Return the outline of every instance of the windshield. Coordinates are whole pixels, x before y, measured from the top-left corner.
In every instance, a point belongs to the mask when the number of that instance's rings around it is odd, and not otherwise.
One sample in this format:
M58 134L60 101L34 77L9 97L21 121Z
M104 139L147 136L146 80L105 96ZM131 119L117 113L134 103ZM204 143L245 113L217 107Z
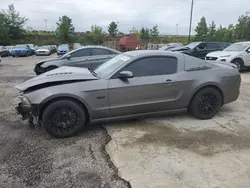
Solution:
M49 49L49 47L47 46L42 46L38 47L38 49Z
M129 60L130 60L130 57L126 55L122 54L118 55L104 63L98 67L95 71L95 72L99 77L103 78L109 75L118 68L124 64Z
M27 45L17 45L13 48L27 48Z
M201 43L199 42L194 42L192 43L191 43L185 46L186 47L192 50L193 49L199 45Z
M236 43L234 44L233 44L230 46L224 49L223 51L243 51L248 47L250 46L250 43Z

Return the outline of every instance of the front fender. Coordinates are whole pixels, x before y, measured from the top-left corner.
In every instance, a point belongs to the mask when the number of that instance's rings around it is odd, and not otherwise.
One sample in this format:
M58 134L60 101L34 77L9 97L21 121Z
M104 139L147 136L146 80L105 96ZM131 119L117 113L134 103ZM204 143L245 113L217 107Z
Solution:
M82 98L76 95L69 93L61 93L59 94L55 94L50 96L46 98L42 101L41 101L40 105L42 106L46 104L51 101L61 98L67 98L76 100L82 103L88 110L90 113L90 108L87 102Z

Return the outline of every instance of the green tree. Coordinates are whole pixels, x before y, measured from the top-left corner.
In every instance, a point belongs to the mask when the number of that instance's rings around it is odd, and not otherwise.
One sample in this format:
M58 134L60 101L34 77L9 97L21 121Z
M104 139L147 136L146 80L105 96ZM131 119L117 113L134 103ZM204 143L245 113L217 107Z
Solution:
M150 31L151 36L155 38L159 36L159 34L158 25L155 25Z
M150 36L150 30L149 29L145 29L143 26L140 31L140 39L143 40L149 40Z
M208 29L208 34L209 40L214 40L215 38L216 29L216 25L214 21L213 20Z
M4 14L0 13L0 45L4 45L8 44L10 40L9 36L9 32L8 21Z
M70 42L70 35L73 31L74 33L74 28L72 22L72 21L68 16L64 15L65 16L59 17L59 21L55 24L57 24L57 27L56 32L59 39L65 42Z
M92 25L91 28L91 30L89 34L88 35L92 41L93 44L102 44L103 42L104 36L103 32L102 27L96 25Z
M113 21L109 24L108 29L109 35L113 36L113 37L117 35L118 31L118 24L115 22Z
M137 28L133 27L130 31L131 34L135 34L137 38L140 38L140 32Z
M195 30L196 34L195 36L196 40L202 40L206 39L206 38L208 34L208 28L206 20L207 19L203 16L197 26Z
M23 27L28 20L26 17L21 17L19 13L19 12L16 11L14 5L12 4L10 5L9 5L7 10L4 10L2 11L6 19L5 26L8 27L9 37L13 40L20 39L22 36L23 31Z
M241 39L250 40L250 18L249 13L247 13L239 17L238 22L235 27L235 34L237 39Z

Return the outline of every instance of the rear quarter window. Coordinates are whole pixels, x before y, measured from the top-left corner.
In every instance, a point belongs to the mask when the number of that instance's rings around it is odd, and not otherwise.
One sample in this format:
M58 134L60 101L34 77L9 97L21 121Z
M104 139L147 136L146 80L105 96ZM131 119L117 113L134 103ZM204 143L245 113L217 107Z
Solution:
M202 59L191 56L186 55L184 56L185 58L185 65L184 69L185 71L195 68L207 66L210 66L210 64L206 63L206 61Z

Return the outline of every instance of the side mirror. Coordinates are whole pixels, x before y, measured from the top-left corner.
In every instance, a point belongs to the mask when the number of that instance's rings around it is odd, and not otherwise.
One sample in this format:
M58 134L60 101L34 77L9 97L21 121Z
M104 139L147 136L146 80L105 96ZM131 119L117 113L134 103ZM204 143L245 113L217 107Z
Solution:
M245 51L248 53L250 53L250 48L249 48Z
M123 71L121 72L120 72L118 76L120 79L124 79L133 78L134 77L132 72L128 71Z
M67 55L66 58L66 59L70 59L71 57L71 55Z

